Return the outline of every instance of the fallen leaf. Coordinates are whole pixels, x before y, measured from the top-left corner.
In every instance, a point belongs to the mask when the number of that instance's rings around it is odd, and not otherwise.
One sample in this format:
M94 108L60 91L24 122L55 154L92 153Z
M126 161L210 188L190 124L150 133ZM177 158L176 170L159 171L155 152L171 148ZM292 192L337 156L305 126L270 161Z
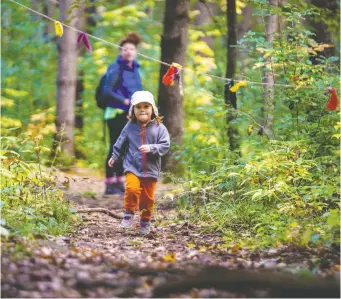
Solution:
M166 262L171 262L169 263L174 262L176 261L176 254L177 253L174 252L170 253L163 257L163 260Z

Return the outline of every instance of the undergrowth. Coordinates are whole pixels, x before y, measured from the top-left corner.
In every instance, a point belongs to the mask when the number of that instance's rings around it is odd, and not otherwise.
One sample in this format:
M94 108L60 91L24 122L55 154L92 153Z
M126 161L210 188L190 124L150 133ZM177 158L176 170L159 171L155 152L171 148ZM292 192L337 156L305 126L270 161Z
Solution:
M74 212L70 204L64 197L62 192L57 186L55 177L52 173L52 169L45 168L43 162L44 158L49 159L45 155L49 153L50 149L41 145L41 137L38 136L34 137L29 133L23 135L9 134L15 132L15 128L6 132L2 132L4 136L1 137L2 146L1 151L1 209L2 214L1 221L1 233L3 236L14 235L23 235L33 238L38 236L43 237L50 235L58 235L68 233L78 221L78 217L72 212Z
M257 78L258 83L270 68L275 75L276 82L298 86L294 88L274 87L273 108L269 108L264 100L264 90L261 86L250 83L236 93L238 111L226 105L219 86L211 82L204 98L194 88L191 96L198 100L184 101L186 128L182 144L173 148L174 157L185 172L182 178L171 178L182 187L168 195L179 199L179 213L183 219L201 226L203 230L220 232L228 245L235 243L256 247L273 246L284 244L293 244L303 246L329 246L339 244L340 224L340 174L340 114L336 111L329 111L326 107L330 94L324 90L329 86L338 87L339 57L323 57L323 50L331 45L317 43L312 32L301 27L306 17L320 14L312 9L303 10L289 3L275 9L265 1L252 0L257 15L264 19L271 14L277 14L286 20L287 26L273 36L273 41L267 41L262 27L257 31L249 31L238 43L239 54L247 53L245 72L239 79ZM274 138L262 134L270 116L274 119L272 127ZM235 131L233 139L227 132L231 126ZM227 124L227 114L232 114L235 118ZM267 62L269 57L273 60L271 65Z

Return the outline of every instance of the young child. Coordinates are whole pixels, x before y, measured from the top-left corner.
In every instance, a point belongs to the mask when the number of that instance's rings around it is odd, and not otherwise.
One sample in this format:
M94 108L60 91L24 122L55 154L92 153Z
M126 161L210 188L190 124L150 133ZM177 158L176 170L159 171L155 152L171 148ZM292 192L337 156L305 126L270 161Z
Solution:
M167 153L170 147L170 140L168 132L166 128L161 122L162 118L158 114L158 110L156 107L153 96L149 91L137 91L132 96L131 101L131 105L128 116L130 121L126 124L113 148L113 154L108 164L111 168L117 159L125 153L123 164L126 180L126 186L124 198L124 207L125 211L123 219L121 223L121 227L128 228L132 227L134 223L134 212L139 204L140 218L139 234L145 235L150 232L150 220L155 200L154 196L157 179L159 178L161 166L161 157Z

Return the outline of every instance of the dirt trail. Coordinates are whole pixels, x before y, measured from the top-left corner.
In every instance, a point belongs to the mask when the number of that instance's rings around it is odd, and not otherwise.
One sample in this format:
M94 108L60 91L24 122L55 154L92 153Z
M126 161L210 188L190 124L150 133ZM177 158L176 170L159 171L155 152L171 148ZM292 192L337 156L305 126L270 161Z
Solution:
M2 268L2 297L141 297L152 297L155 293L155 286L175 281L177 277L186 277L189 270L204 267L217 266L229 269L249 269L254 272L264 268L276 271L283 269L293 272L303 268L309 270L316 269L317 274L324 276L337 273L338 253L331 250L320 251L316 250L290 250L286 247L271 249L265 252L249 251L239 248L224 248L222 239L216 234L202 234L198 228L184 221L178 221L173 202L164 202L159 204L156 210L156 217L151 234L146 237L139 236L136 228L128 230L119 227L120 221L102 213L81 214L82 223L77 230L68 236L53 238L49 240L39 240L37 244L13 238L3 243ZM120 213L123 206L123 199L119 197L102 197L104 186L101 179L78 169L77 173L60 175L58 180L64 182L66 196L73 202L76 208L88 208L101 207ZM202 289L190 288L186 291L168 291L167 296L173 294L184 297L261 297L270 295L267 289L250 290L246 287L232 292L211 287ZM157 197L159 199L175 186L158 184ZM312 258L319 258L319 264L315 265L311 263Z

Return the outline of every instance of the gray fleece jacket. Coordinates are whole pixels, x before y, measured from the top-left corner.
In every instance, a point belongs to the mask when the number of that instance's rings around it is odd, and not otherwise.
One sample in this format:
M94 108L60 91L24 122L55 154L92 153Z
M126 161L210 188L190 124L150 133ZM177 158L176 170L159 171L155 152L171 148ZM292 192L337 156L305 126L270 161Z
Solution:
M162 123L158 124L155 120L153 120L145 126L142 126L136 122L130 121L126 124L113 148L112 158L116 161L119 157L124 155L123 163L124 171L125 173L130 172L139 177L153 178L158 179L160 175L161 165L161 156L163 156L169 151L170 145L170 140L167 128ZM141 153L138 148L142 145L150 145L151 152L147 153Z

